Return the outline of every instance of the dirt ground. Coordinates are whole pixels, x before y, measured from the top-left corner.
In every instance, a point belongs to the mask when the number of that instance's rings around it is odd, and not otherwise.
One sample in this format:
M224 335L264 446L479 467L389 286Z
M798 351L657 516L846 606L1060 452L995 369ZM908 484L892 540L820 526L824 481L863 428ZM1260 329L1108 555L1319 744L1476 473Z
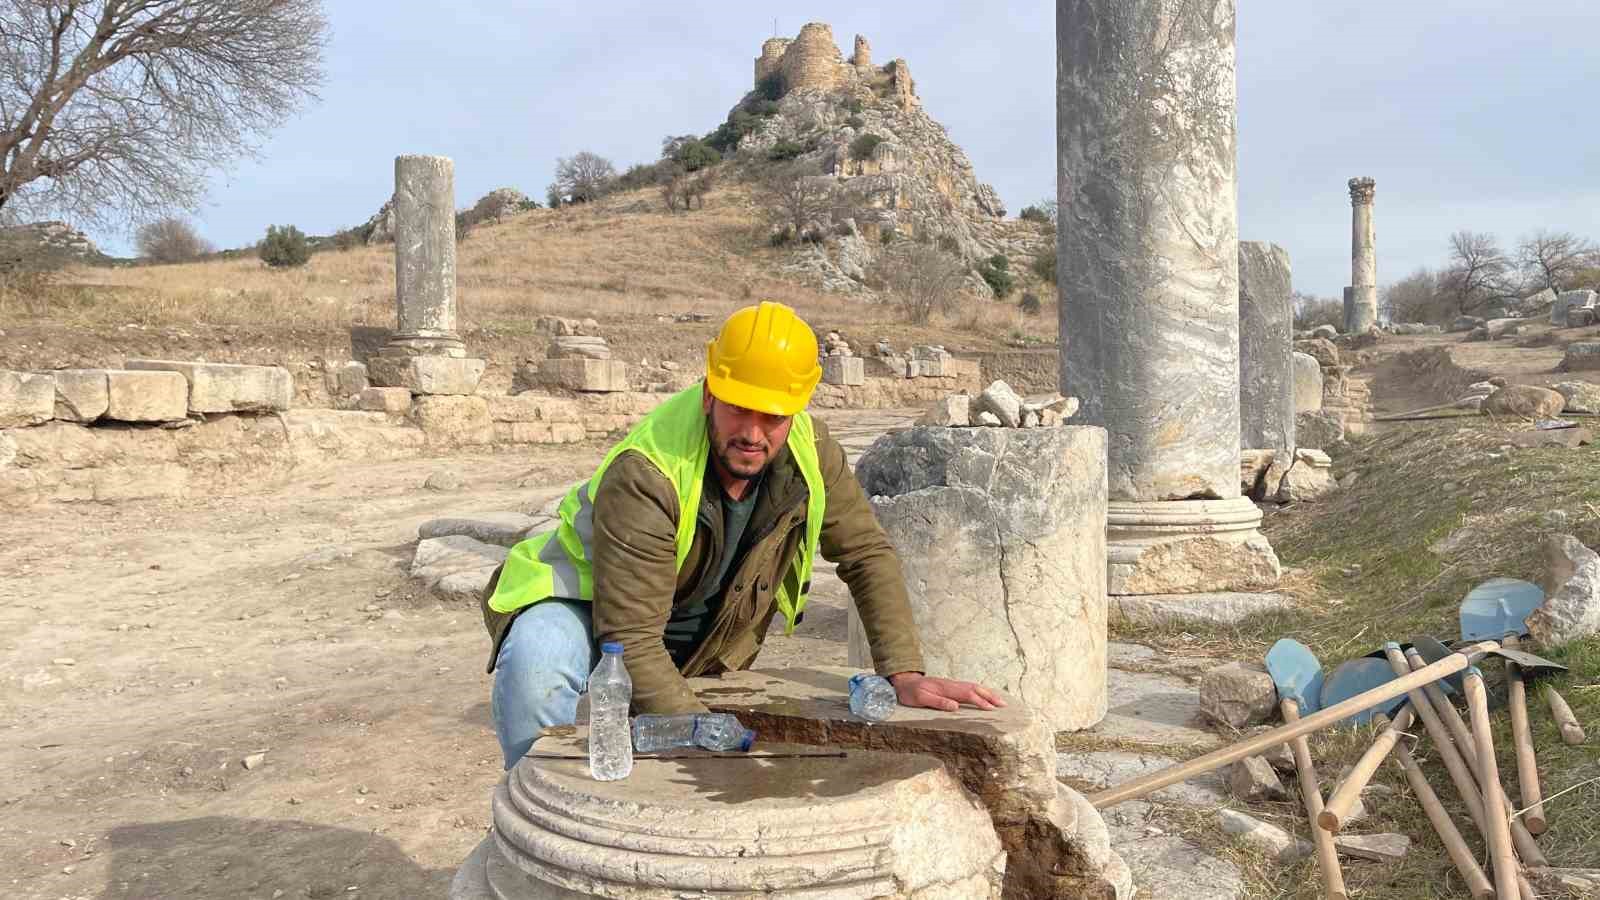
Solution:
M443 896L453 871L488 828L488 796L502 769L488 708L487 640L476 608L442 604L420 593L406 576L419 522L438 516L536 508L594 468L605 447L587 444L502 455L344 465L300 477L276 492L223 499L46 506L12 518L11 538L0 545L0 860L0 893L9 898L410 898ZM808 615L794 637L770 640L761 664L844 663L845 592L823 569ZM842 441L856 453L904 413L829 414ZM444 468L464 475L463 490L440 494L420 488L428 475ZM253 769L242 761L265 754Z

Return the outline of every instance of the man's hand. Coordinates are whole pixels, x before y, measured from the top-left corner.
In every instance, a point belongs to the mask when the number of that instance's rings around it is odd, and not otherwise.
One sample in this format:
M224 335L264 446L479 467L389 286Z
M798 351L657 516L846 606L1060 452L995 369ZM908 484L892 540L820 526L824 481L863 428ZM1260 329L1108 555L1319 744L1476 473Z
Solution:
M890 676L890 682L895 687L898 701L901 706L935 709L950 712L957 711L962 704L984 710L990 710L1007 705L994 691L974 683L927 676L914 672L901 672Z

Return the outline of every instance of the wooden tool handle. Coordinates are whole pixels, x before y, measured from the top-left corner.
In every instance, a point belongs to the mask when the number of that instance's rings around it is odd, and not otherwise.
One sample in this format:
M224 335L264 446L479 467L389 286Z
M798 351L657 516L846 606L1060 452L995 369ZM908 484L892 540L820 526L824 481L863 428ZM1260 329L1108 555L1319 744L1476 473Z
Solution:
M1319 827L1335 835L1341 830L1360 795L1383 761L1394 748L1403 732L1411 726L1415 714L1409 705L1401 709L1395 720L1386 727L1338 786L1315 821Z
M1497 788L1499 781L1498 767L1493 746L1486 694L1482 679L1475 671L1469 671L1464 680L1464 691L1468 702L1475 748L1480 760L1479 770L1483 779L1484 816L1497 896L1501 898L1519 897L1518 869L1509 828L1503 791Z
M1348 892L1344 883L1332 834L1315 825L1324 807L1319 783L1306 736L1299 736L1290 742L1295 762L1297 776L1308 818L1313 824L1311 829L1316 861L1323 881L1325 900L1348 900ZM1286 724L1299 721L1299 706L1293 699L1280 700L1280 711Z
M1508 698L1523 814L1522 819L1529 832L1536 836L1544 833L1548 827L1542 803L1542 792L1539 781L1536 756L1533 744L1526 703L1526 689L1520 666L1508 660L1505 664ZM1507 635L1504 642L1507 647L1514 648L1518 645L1517 635Z
M1570 745L1584 744L1586 738L1584 730L1574 715L1570 707L1559 692L1547 685L1544 689L1545 697L1553 718L1561 731L1564 742Z
M1098 810L1144 796L1162 788L1214 770L1230 763L1258 754L1271 747L1313 732L1402 695L1412 689L1463 670L1478 656L1499 649L1497 642L1481 642L1462 649L1417 671L1320 710L1293 723L1286 724L1196 758L1109 788L1090 797L1091 804Z
M1474 900L1485 900L1494 896L1494 887L1474 857L1462 836L1404 743L1394 749L1394 755L1415 795L1422 806L1452 861L1462 876Z

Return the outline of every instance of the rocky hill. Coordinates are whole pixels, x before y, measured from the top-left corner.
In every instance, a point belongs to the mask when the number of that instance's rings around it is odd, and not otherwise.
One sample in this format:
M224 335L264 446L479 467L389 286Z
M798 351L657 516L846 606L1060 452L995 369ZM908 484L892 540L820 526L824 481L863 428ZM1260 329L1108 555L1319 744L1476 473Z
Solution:
M46 221L0 228L0 272L16 269L56 269L71 263L101 264L110 261L83 233L62 222Z

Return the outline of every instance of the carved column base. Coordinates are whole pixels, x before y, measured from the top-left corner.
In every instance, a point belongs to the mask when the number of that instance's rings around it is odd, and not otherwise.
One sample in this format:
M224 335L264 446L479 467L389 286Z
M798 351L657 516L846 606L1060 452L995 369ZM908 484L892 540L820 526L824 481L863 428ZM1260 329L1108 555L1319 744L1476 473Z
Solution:
M463 340L453 332L435 331L419 331L421 332L395 333L378 353L383 356L393 357L414 356L442 356L456 358L466 358L466 352Z
M1108 504L1107 591L1111 595L1177 594L1228 591L1258 591L1276 586L1281 572L1276 554L1258 529L1262 514L1250 500L1241 497L1221 500L1153 501L1112 501Z

